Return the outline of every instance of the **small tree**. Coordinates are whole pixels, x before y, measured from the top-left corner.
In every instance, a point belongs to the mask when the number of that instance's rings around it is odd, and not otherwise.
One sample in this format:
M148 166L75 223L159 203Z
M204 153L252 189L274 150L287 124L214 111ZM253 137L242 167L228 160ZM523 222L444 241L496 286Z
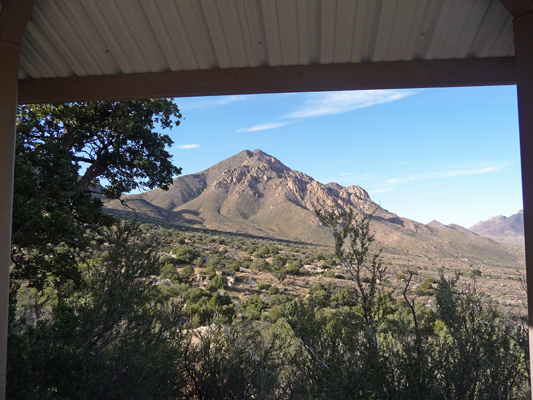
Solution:
M380 260L381 250L373 253L370 248L375 239L370 230L370 223L373 214L358 216L353 207L340 211L331 207L330 211L315 210L318 220L332 232L335 246L335 254L346 273L352 277L357 286L356 299L361 308L361 313L365 322L365 326L369 339L375 349L378 345L376 335L380 320L383 314L380 310L381 306L380 297L380 285L386 271Z

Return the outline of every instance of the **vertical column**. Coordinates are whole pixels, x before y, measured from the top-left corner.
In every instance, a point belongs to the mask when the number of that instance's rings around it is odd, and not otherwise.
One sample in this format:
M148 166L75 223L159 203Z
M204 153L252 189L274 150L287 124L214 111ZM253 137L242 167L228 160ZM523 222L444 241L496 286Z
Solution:
M520 139L522 182L524 215L525 235L526 268L528 295L529 338L530 360L533 360L533 13L514 18L514 39L517 74L517 85Z
M13 195L14 163L14 155L16 120L17 97L18 89L19 47L14 45L0 41L0 188L0 245L0 400L4 400L6 395L7 338L8 328L9 282L11 244L12 203Z

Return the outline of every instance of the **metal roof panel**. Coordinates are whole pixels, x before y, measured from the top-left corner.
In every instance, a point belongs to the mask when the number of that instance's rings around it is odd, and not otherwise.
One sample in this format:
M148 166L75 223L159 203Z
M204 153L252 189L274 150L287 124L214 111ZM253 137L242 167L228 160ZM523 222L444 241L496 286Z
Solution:
M33 78L91 76L135 73L301 65L497 57L513 55L512 17L498 0L233 0L37 0L32 19L28 25L21 44L21 76Z

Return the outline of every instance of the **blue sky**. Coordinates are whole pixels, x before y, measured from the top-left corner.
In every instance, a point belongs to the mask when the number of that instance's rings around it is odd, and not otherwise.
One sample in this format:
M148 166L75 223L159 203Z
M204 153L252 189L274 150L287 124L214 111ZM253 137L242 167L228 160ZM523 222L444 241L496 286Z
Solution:
M181 98L174 99L186 119L170 133L175 143L172 151L174 163L183 168L183 175L198 172L243 150L260 149L278 159L292 169L306 173L322 183L336 182L345 186L358 185L368 191L372 199L387 210L425 224L434 219L446 224L456 223L466 227L499 214L509 216L522 208L516 91L514 86L493 87L336 92Z

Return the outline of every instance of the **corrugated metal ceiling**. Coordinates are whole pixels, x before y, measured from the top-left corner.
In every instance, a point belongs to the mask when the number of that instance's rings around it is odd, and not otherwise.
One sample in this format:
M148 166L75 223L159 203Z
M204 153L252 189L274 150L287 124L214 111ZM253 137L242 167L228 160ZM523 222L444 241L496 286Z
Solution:
M135 73L202 70L253 67L398 61L497 57L514 56L512 18L499 0L117 0L37 0L21 45L20 79L126 74Z

